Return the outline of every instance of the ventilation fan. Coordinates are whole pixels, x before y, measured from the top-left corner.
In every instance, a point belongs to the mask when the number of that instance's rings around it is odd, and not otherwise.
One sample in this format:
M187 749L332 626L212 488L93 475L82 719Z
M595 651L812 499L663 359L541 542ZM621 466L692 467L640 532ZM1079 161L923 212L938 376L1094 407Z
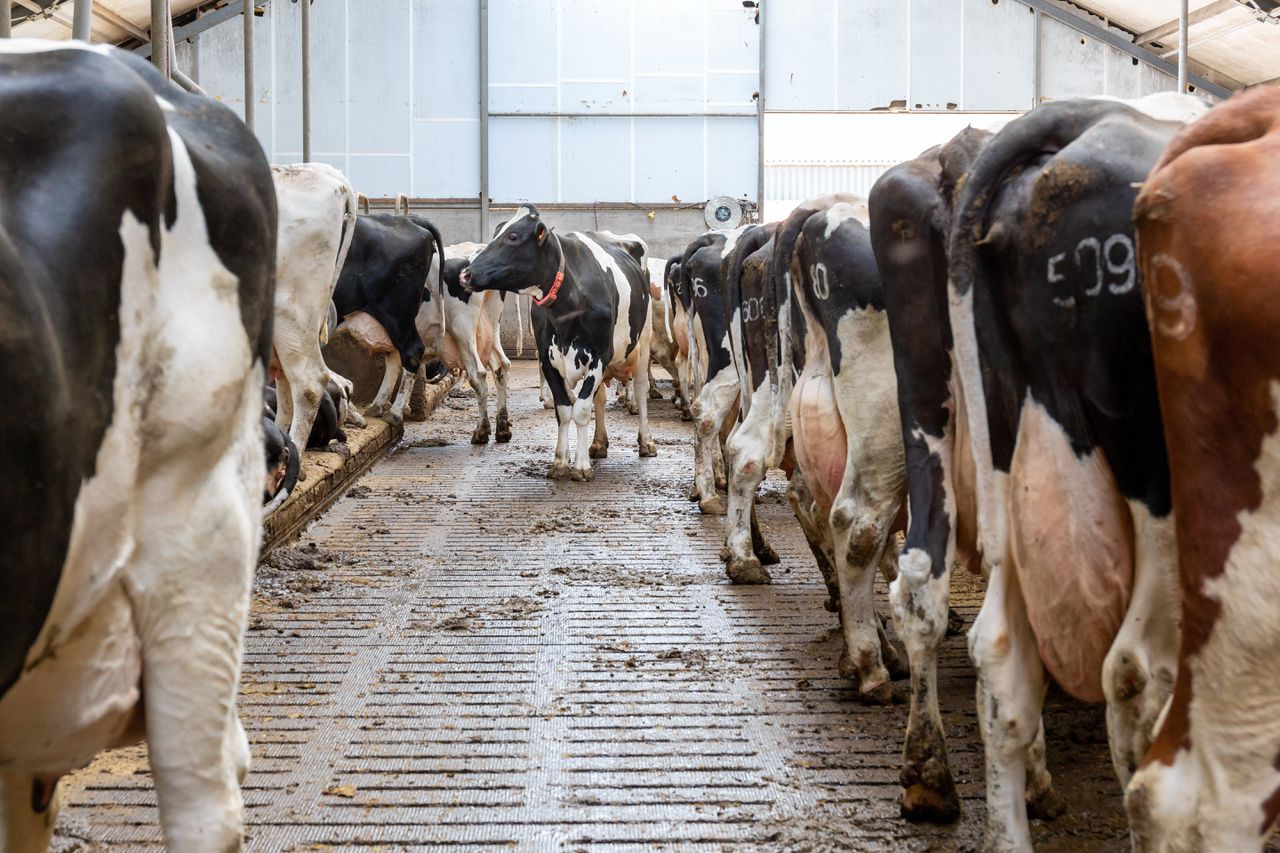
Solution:
M738 227L743 222L743 210L740 201L732 197L722 195L712 198L706 205L704 209L704 218L708 228L726 230Z

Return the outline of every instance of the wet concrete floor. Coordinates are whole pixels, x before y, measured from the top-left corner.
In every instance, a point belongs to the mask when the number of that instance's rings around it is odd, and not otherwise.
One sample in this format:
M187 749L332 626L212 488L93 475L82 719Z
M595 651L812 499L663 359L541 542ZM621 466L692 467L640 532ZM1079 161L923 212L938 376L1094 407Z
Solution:
M685 498L691 474L690 430L667 401L652 402L658 458L637 458L634 417L610 402L610 458L597 461L594 483L555 483L544 478L555 439L554 415L540 407L533 363L519 362L513 372L514 441L473 448L474 396L461 385L428 423L410 425L400 448L382 460L292 547L260 567L247 643L240 711L252 745L254 766L245 786L250 851L350 850L972 850L980 847L984 808L973 677L962 636L947 638L940 662L940 695L964 816L946 828L905 823L898 816L898 766L907 709L862 706L836 670L839 648L835 617L823 608L824 586L775 477L765 483L759 511L766 534L783 559L771 587L734 587L725 580L718 556L722 519L701 516ZM1067 816L1033 827L1038 850L1118 851L1128 849L1119 790L1108 761L1102 712L1051 692L1045 719L1050 767L1071 808ZM56 850L159 847L159 829L144 749L109 752L67 783ZM962 578L952 600L969 623L981 602L978 584Z

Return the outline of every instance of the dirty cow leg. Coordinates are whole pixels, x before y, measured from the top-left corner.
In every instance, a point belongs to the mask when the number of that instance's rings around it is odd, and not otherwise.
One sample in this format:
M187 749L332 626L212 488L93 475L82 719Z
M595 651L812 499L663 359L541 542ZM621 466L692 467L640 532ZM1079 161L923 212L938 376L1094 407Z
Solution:
M738 394L738 386L736 374L732 367L726 367L704 385L693 405L695 424L695 482L700 508L704 514L724 515L727 507L716 492L716 481L723 478L723 460L719 461L719 472L716 463L721 453L720 430Z
M1180 604L1178 587L1176 543L1172 516L1154 518L1142 503L1130 502L1134 526L1134 588L1121 627L1103 663L1102 681L1107 703L1107 721L1113 764L1121 784L1126 786L1152 742L1156 720L1171 694L1177 667Z
M590 481L595 477L591 461L592 454L588 437L588 429L595 413L597 430L594 443L599 444L601 452L607 449L607 436L603 429L603 397L606 392L602 382L603 370L599 360L594 360L589 366L572 407L572 415L577 435L577 448L570 473L572 479L578 481Z
M403 368L399 389L390 410L384 418L392 425L397 426L403 423L403 413L415 383L415 373Z
M1026 802L1028 762L1041 729L1040 716L1047 683L1035 638L1031 629L1011 556L993 566L983 605L969 633L970 653L977 671L977 702L985 755L988 816L985 847L989 851L1031 851ZM1046 770L1039 783L1048 787L1048 774Z
M508 410L507 396L509 376L509 362L504 358L493 370L496 388L496 426L495 441L499 443L509 442L512 436L511 425Z
M757 557L755 506L757 491L766 473L771 432L767 416L770 409L764 392L757 392L756 398L745 419L728 439L727 449L731 461L728 482L728 519L726 541L727 554L726 573L734 583L755 584L771 582L771 575L764 567L765 561ZM771 562L777 563L775 554Z
M488 442L490 435L490 424L487 405L488 401L488 385L486 371L481 363L473 341L471 347L462 347L460 353L469 383L476 395L478 406L478 421L471 438L471 443L475 445L483 445Z
M806 538L828 591L828 599L824 605L827 611L840 614L840 593L834 566L829 526L820 517L811 493L801 472L797 469L790 478L787 491L787 498Z
M856 680L861 696L872 701L893 701L897 698L887 669L883 663L878 619L874 611L873 590L877 567L887 535L887 525L860 500L853 498L853 488L845 482L832 508L830 519L836 576L839 587L845 651L840 662L840 675ZM847 467L846 480L856 475Z
M56 820L58 808L57 781L16 772L0 773L0 815L3 831L0 835L0 849L7 851L43 851L48 849Z
M248 429L217 465L200 490L190 490L186 469L167 470L145 485L139 515L145 520L127 577L142 645L142 690L148 746L166 845L171 850L217 853L241 849L244 812L239 784L248 767L248 746L236 712L241 650L260 529L255 510L258 496L242 472L261 451L247 446L254 433Z
M544 357L542 363L543 382L547 383L549 399L552 399L557 419L557 440L552 464L548 473L549 479L561 480L569 478L569 459L568 436L569 426L572 419L572 399L564 385L564 381Z
M400 353L394 350L385 354L384 359L384 375L377 393L374 399L366 409L365 414L374 417L382 417L388 410L392 395L395 390L397 380L402 372L402 366Z
M657 447L651 436L648 418L648 410L651 386L649 343L645 342L641 345L634 382L635 398L638 402L639 411L638 442L638 455L642 458L657 456Z
M595 433L589 449L589 455L590 459L607 458L609 445L605 412L607 400L607 390L602 383L594 395L593 402Z

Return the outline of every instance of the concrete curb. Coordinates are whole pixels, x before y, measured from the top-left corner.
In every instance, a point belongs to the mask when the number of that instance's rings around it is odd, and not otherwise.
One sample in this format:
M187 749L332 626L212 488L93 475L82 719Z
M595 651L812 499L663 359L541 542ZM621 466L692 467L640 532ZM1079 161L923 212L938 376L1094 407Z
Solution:
M336 453L309 450L304 453L303 464L308 479L298 483L288 500L264 520L263 544L259 556L263 556L293 538L312 521L321 515L349 489L357 479L397 443L403 434L403 427L394 427L379 418L369 418L366 429L346 427L350 457L345 459ZM456 383L457 377L451 376L435 385L429 385L424 389L423 416L413 420L426 420L433 414Z

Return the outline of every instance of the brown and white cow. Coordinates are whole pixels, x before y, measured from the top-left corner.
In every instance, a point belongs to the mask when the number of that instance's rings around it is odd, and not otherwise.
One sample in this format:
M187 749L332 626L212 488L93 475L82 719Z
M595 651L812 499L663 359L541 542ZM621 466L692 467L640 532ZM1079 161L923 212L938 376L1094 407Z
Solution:
M1135 849L1155 851L1260 851L1280 816L1280 243L1280 90L1259 87L1233 97L1173 139L1136 201L1140 260L1171 474L1183 611L1179 667L1173 695L1157 737L1126 791Z

